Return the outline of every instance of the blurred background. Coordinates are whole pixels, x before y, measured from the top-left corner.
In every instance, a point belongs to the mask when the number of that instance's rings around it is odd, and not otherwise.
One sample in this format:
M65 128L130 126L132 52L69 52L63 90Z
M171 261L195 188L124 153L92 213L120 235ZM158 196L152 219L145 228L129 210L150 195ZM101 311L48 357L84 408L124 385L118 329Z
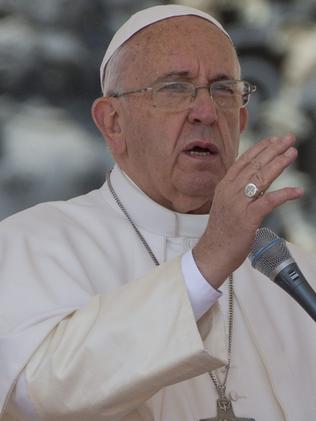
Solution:
M66 199L98 187L104 182L106 171L113 165L110 155L90 116L90 108L93 101L100 94L98 69L108 42L114 32L131 14L142 8L162 4L176 3L197 7L212 14L222 22L233 38L239 54L244 78L257 84L257 91L250 101L250 125L242 140L242 151L266 135L293 132L298 138L299 159L294 167L283 175L278 184L304 185L306 196L298 202L285 205L267 218L265 224L288 239L308 249L316 250L316 138L316 0L184 0L180 1L110 0L0 0L0 219L42 201Z

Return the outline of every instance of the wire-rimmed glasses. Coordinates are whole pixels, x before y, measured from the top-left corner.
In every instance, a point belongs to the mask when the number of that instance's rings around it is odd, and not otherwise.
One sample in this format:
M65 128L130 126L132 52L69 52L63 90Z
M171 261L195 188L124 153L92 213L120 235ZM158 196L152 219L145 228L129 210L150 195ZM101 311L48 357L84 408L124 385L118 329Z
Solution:
M173 111L183 111L191 107L197 95L198 89L207 89L214 103L218 109L231 109L242 108L246 106L249 100L250 95L257 90L255 85L243 80L222 80L215 81L208 85L195 85L189 82L183 81L158 82L149 87L131 90L119 93L114 93L109 96L118 98L127 95L142 93L150 93L152 100L154 106L163 109Z

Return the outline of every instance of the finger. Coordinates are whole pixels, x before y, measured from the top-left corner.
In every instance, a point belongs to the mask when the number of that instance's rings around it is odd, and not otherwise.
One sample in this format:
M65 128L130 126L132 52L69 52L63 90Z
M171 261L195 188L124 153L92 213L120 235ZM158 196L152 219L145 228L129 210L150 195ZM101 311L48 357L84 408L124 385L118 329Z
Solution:
M257 166L262 167L268 163L276 156L283 153L288 149L293 146L296 140L292 134L288 134L284 136L274 136L270 138L267 138L262 141L262 146L258 149L259 144L254 146L244 153L240 158L243 166L247 166L249 163L255 167ZM256 165L253 164L256 163Z
M263 139L262 141L255 145L250 148L239 157L231 168L230 173L231 178L234 179L239 176L240 173L246 169L248 172L248 177L260 171L264 166L277 156L287 151L295 143L295 139L293 135L289 134L288 135Z
M249 204L247 211L257 213L262 217L266 217L271 211L289 201L295 200L300 198L304 195L304 191L302 187L287 187L274 191L266 193L265 194Z
M262 170L256 173L252 173L249 169L244 171L243 176L243 180L240 176L240 182L246 184L248 180L256 185L260 192L267 190L276 179L281 175L283 171L293 163L297 156L297 150L291 146L286 152L277 156L262 168Z
M268 189L273 182L282 174L284 170L290 166L295 160L297 157L298 153L295 148L291 147L284 153L276 157L265 166L262 171L262 181L260 186L260 190L264 190Z

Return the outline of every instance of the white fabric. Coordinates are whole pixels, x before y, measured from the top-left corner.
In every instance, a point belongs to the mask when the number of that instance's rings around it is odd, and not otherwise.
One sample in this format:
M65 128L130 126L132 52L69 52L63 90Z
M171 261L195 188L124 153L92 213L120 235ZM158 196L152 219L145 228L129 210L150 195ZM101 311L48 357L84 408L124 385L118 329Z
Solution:
M51 329L60 321L77 309L83 307L95 294L118 286L104 283L104 276L94 262L103 260L103 254L113 253L113 263L118 260L125 240L121 246L119 239L109 247L106 243L106 234L100 229L104 224L105 200L109 200L106 184L102 189L68 202L58 202L40 205L7 219L0 224L0 254L3 258L1 273L2 281L0 299L0 408L4 406L6 396L29 357ZM116 184L116 188L124 192L123 201L129 204L128 209L134 221L141 229L150 227L152 248L160 261L166 261L169 245L173 238L183 237L183 250L186 251L191 243L197 241L204 229L207 219L206 215L198 216L177 214L155 204L139 190L135 191L134 185L123 177L117 167L112 173L112 182ZM110 207L131 235L131 244L135 243L143 251L144 261L136 264L133 260L133 251L136 247L131 246L131 260L128 264L134 269L129 272L129 279L136 279L153 268L153 263L131 229L129 224L118 209L116 203L110 198ZM42 279L47 279L51 286L51 297L47 291ZM111 276L111 269L105 268L104 272L112 279L117 279L117 273ZM79 267L78 256L85 262L85 267ZM43 243L47 244L45 255L41 256ZM86 279L87 273L93 281L90 285ZM60 265L62 261L67 262L67 268ZM120 279L124 282L126 275L121 275ZM67 295L63 290L67 283ZM142 212L148 206L149 212ZM24 252L29 249L29 255ZM11 306L14 301L16 306Z
M0 389L3 399L17 375L36 348L40 335L47 336L58 317L62 320L72 307L79 308L95 294L118 289L129 280L138 279L142 274L151 272L153 265L117 207L105 185L100 190L70 201L38 206L0 224L2 271L0 302L1 322L0 357ZM314 358L316 350L316 333L314 323L293 300L259 273L253 271L247 260L234 274L236 311L234 327L232 368L227 390L235 401L234 407L236 415L253 417L258 421L295 421L313 418L316 412L315 394L316 386L316 372L314 368ZM112 175L112 183L140 229L160 261L168 259L173 244L175 251L182 242L184 251L201 235L207 222L207 216L178 215L159 206L138 191L115 169ZM216 393L207 373L198 377L166 387L145 402L136 414L125 417L123 421L168 421L172 420L191 421L215 416ZM307 278L315 288L316 270L314 258L292 247L292 251ZM227 312L227 293L224 285L222 296L212 310ZM22 290L19 305L14 308L18 290ZM104 260L113 262L113 267L104 266ZM51 319L48 312L44 313L44 307L50 308ZM96 361L94 370L103 362ZM27 344L27 353L20 350ZM95 394L99 399L100 390L96 389ZM46 292L41 290L44 279ZM35 320L40 320L40 330ZM23 320L26 331L21 328ZM13 278L16 287L11 287ZM45 331L42 320L46 320ZM26 258L25 249L30 251ZM38 316L35 310L43 313ZM101 418L88 418L94 421Z
M178 16L191 15L197 16L207 20L218 27L230 40L230 37L221 24L214 18L208 14L197 9L191 7L179 5L158 5L140 11L134 14L117 30L108 46L100 67L100 78L103 95L105 92L103 84L105 67L115 51L119 49L125 42L135 34L144 28L156 22L169 18Z
M218 291L209 284L202 275L198 269L193 258L191 249L184 254L181 259L181 267L190 300L194 314L196 320L199 320L211 307L218 299L221 295L221 291Z
M233 339L231 365L227 386L227 394L232 400L235 414L255 418L256 421L285 421L289 419L285 417L284 412L278 401L278 394L271 385L269 370L270 361L263 361L257 346L255 337L251 333L247 321L243 316L241 307L238 298L240 284L244 284L244 278L249 278L248 263L241 268L235 276L234 285L236 292L234 303L234 310L235 316L233 330ZM226 322L228 331L228 291L228 282L225 282L221 288L223 295L219 301L222 314L227 318ZM217 375L222 382L224 379L225 371L222 367L216 371ZM266 335L270 335L269 331Z
M15 388L11 398L9 402L9 410L12 416L16 416L16 419L26 421L43 421L37 412L35 407L28 394L28 390L27 385L25 373L23 370L19 377Z
M166 260L170 260L176 256L183 254L181 261L181 267L188 293L189 297L196 320L199 320L211 307L218 299L221 295L221 293L211 286L202 275L197 267L192 254L192 249L196 243L197 238L184 237L173 237L167 238L166 256ZM192 217L187 218L184 214L175 213L177 216L178 221L184 221L184 224L191 220L192 222ZM141 193L141 191L137 185L123 172L122 173L131 186ZM205 215L199 218L203 223L207 224L207 218ZM180 228L181 233L182 228ZM187 249L188 251L184 253Z

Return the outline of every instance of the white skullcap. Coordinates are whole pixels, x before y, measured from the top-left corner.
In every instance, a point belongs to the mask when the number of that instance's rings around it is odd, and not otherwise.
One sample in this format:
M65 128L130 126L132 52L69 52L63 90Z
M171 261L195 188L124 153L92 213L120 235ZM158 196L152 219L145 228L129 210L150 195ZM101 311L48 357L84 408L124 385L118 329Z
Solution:
M102 92L105 93L103 84L105 68L110 59L114 53L116 51L130 38L135 34L144 28L156 22L172 17L190 15L197 16L206 19L216 26L231 40L229 35L218 21L208 14L192 7L177 5L159 5L142 10L132 15L117 31L114 35L107 49L100 68L100 76Z

